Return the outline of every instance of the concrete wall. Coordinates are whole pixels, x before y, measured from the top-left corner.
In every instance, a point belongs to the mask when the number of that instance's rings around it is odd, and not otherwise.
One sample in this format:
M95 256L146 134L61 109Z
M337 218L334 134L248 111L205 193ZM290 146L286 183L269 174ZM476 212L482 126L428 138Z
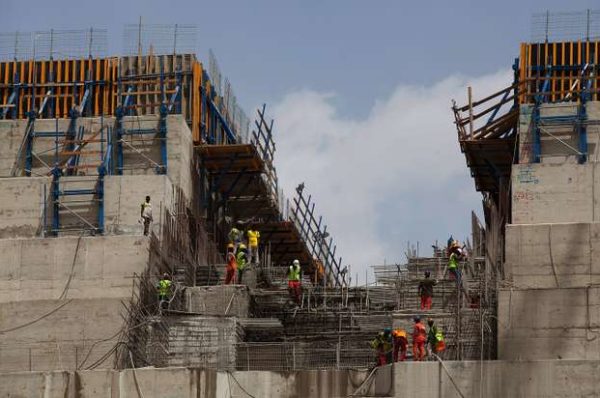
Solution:
M76 398L101 397L137 398L141 396L148 398L176 397L181 398L221 398L254 396L264 398L321 398L355 396L384 397L457 398L461 396L469 398L483 397L490 398L594 397L600 395L600 386L596 380L600 370L600 361L582 361L551 360L514 362L502 361L480 362L445 362L443 367L437 362L414 363L410 362L400 363L379 369L372 378L373 382L363 383L368 375L367 371L336 370L284 373L261 371L229 373L187 368L142 369L117 371L41 372L8 373L0 374L0 396L11 398Z
M216 286L207 286L187 287L184 291L184 306L186 311L196 313L208 315L226 316L235 316L243 318L248 317L249 307L249 295L248 288L244 285L220 285Z
M506 397L517 398L546 397L594 397L600 395L600 386L597 381L597 376L600 369L600 361L556 361L527 361L523 362L493 361L480 363L475 361L453 362L444 362L447 371L437 362L411 363L400 363L395 365L394 376L396 397L445 398L460 398L457 387L464 397L502 398ZM453 385L451 378L458 386Z
M557 164L572 163L577 163L578 136L572 125L556 127L545 125L541 137L541 161L546 164L553 163ZM532 113L533 107L529 105L521 105L520 109L519 132L520 136L519 145L519 162L523 164L533 162L533 148ZM558 103L556 104L542 104L540 112L541 116L562 116L575 115L577 111L577 103ZM587 127L588 143L588 153L591 160L597 162L600 155L600 126L591 124ZM600 119L600 102L587 102L586 109L589 119Z
M121 315L123 307L120 299L102 299L45 300L12 302L0 304L0 366L0 371L74 369L78 366L84 368L89 366L105 354L114 346L123 323ZM99 368L110 368L114 365L110 354L106 361Z
M176 185L180 185L189 199L193 191L192 184L192 171L193 145L191 133L182 115L172 115L167 117L167 143L168 175ZM3 144L0 150L0 177L8 177L16 161L20 168L19 173L23 173L24 161L24 147L19 160L17 158L28 121L0 120L0 134ZM124 144L124 175L150 175L155 174L155 164L161 164L160 146L159 141L150 139L151 136L143 136L148 139L137 141L132 144L137 151L133 150ZM54 137L35 138L34 145L34 151L40 159L34 158L33 175L46 175L49 171L46 165L53 165L55 161L55 141ZM97 132L104 127L104 139L109 127L114 128L114 118L78 118L77 127L83 126L88 131ZM124 117L124 129L146 129L157 128L159 116L145 116L143 117ZM40 119L35 122L35 131L68 131L70 119ZM100 153L82 155L80 164L100 164ZM89 143L84 150L89 151L101 151L103 147L98 143ZM85 170L80 172L87 174L96 174L95 169ZM67 159L66 156L58 159ZM140 135L133 138L139 139Z
M108 176L105 180L105 227L108 234L142 234L143 226L140 222L140 206L144 201L147 195L151 196L153 215L154 220L153 225L155 232L159 231L158 226L161 220L161 212L166 207L170 207L172 202L172 185L169 178L164 175L141 175L137 176Z
M69 237L50 239L4 239L0 241L0 302L28 300L39 300L58 299L64 291L70 278L69 287L66 293L66 298L103 298L116 297L123 298L130 297L134 273L141 274L147 266L149 239L139 236L105 236L103 237Z
M589 287L552 289L533 289L519 290L503 289L499 291L498 301L498 333L499 359L513 360L518 359L528 360L537 359L600 359L600 286Z
M512 224L551 223L578 222L587 222L600 221L600 172L598 163L581 164L528 164L514 165L512 172Z
M506 276L517 288L549 288L578 286L582 287L592 284L600 283L600 223L566 223L562 224L510 225L506 226L506 259L505 266Z
M0 208L0 239L6 238L23 237L32 237L38 235L41 231L43 223L44 207L44 187L46 184L46 195L50 187L51 178L35 177L30 178L25 177L21 178L0 179L0 201L2 205Z

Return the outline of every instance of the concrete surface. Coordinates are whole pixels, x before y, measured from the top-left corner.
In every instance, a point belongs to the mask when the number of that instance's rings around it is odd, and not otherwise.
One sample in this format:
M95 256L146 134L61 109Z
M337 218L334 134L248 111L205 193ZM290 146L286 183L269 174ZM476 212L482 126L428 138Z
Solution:
M506 225L506 257L505 268L506 276L517 288L528 288L584 287L593 284L600 283L600 223L563 223L553 224Z
M228 316L236 316L242 318L248 317L249 309L249 302L250 298L248 288L244 285L218 285L214 286L206 286L186 287L183 293L184 297L184 306L186 311L196 313L207 315Z
M599 164L589 163L584 165L574 164L525 164L513 165L512 174L512 224L518 224L582 222L600 221L600 175Z
M170 207L172 202L172 185L168 177L164 175L141 175L137 176L107 176L105 180L105 227L108 234L143 234L143 226L140 222L140 207L146 196L151 196L151 200L154 220L152 226L156 234L160 230L159 225L164 207Z
M102 299L45 300L13 302L0 304L0 371L74 369L78 366L84 368L91 365L110 350L117 343L118 333L124 323L120 313L124 310L120 299ZM112 355L106 361L100 364L100 368L111 368L113 364Z
M0 208L0 239L19 237L33 237L40 234L42 229L44 216L44 191L47 198L51 188L51 177L23 177L21 178L0 178L0 202L3 204Z
M586 288L534 289L525 289L521 290L501 289L498 295L498 333L499 359L513 360L554 359L600 359L600 285Z
M410 362L400 363L379 369L373 377L373 382L362 385L369 372L348 370L308 371L284 373L260 371L230 373L188 368L146 368L117 371L101 370L70 372L43 372L0 373L0 396L10 398L86 398L90 397L149 398L223 398L252 396L263 398L313 398L346 397L358 391L357 396L384 397L459 398L458 389L463 396L469 398L483 397L490 398L594 397L600 395L600 386L596 380L600 370L600 361L585 361L549 360L545 361L484 361L444 362L445 369L437 362L414 363Z
M0 303L12 301L58 299L65 289L70 278L69 287L66 293L66 298L127 298L131 296L134 273L141 274L146 268L149 255L148 251L149 239L142 236L99 236L95 237L74 237L26 239L0 239Z

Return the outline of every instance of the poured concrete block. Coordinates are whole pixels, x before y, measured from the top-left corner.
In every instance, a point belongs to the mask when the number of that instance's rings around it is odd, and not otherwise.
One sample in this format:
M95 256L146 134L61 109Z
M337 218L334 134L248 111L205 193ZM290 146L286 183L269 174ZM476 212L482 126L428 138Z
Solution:
M249 307L249 295L248 288L244 285L220 285L214 286L187 287L184 291L184 306L186 311L201 314L223 316L236 316L242 318L248 317Z

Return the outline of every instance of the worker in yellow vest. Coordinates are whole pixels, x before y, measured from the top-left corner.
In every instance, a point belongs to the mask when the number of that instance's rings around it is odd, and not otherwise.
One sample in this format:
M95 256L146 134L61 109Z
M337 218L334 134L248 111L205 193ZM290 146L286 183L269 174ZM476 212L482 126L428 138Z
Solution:
M298 306L301 304L301 269L299 260L295 259L288 269L288 287L290 294Z
M259 260L259 244L260 232L252 227L247 231L248 245L248 256L250 263L258 264Z
M169 304L172 291L173 284L168 274L164 273L162 278L157 282L156 286L158 294L159 304L159 310L168 309Z
M246 246L242 243L240 243L238 247L236 256L237 266L238 278L237 282L238 284L242 284L243 276L247 263L247 250Z

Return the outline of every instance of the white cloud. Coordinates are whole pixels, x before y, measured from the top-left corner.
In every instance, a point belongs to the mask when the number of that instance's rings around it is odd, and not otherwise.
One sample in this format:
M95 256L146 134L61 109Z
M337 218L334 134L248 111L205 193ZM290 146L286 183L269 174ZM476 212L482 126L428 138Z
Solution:
M454 75L430 86L399 85L389 98L377 101L365 119L357 120L340 116L333 104L334 94L307 90L291 93L271 109L275 120L276 163L281 185L289 196L297 185L303 181L316 202L317 210L328 224L345 264L352 264L353 274L357 272L364 281L365 268L369 265L403 261L407 241L418 242L427 247L437 239L445 239L450 233L465 238L469 232L470 210L480 208L480 195L476 193L458 144L449 101L454 98L460 103L464 102L467 84L474 86L474 96L480 98L506 86L512 81L511 71L501 71L495 74L469 79Z

